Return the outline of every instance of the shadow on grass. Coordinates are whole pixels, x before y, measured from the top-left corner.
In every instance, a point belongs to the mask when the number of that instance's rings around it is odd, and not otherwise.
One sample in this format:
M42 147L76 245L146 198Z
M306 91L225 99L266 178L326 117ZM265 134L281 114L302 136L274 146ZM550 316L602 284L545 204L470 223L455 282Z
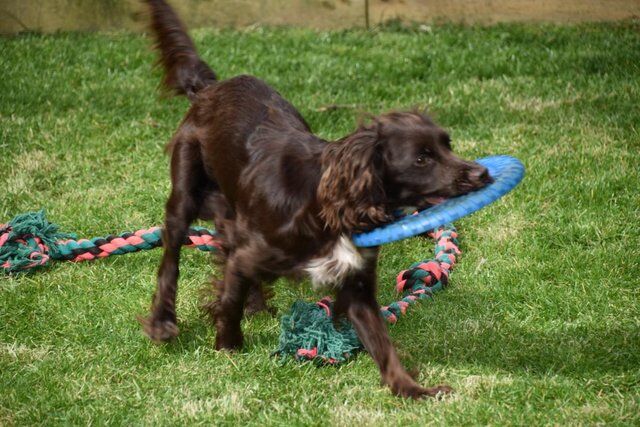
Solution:
M469 316L442 323L439 330L430 331L424 326L417 328L415 323L421 316L413 319L409 318L404 326L392 328L392 336L405 365L417 370L432 362L445 363L449 366L484 366L516 374L524 373L541 376L558 375L581 379L597 376L616 375L637 371L640 364L640 331L631 324L612 327L562 324L553 329L540 330L497 322L489 323L480 316L476 318ZM209 319L203 316L179 322L180 335L174 340L164 345L165 351L172 354L195 352L205 347L213 350L215 343L215 330ZM252 318L250 328L244 327L245 341L240 353L245 354L271 352L277 348L280 329L268 325L273 320L268 314L261 314Z
M612 327L566 327L545 331L502 324L495 324L479 330L469 331L461 327L454 333L447 334L444 330L434 334L425 332L424 339L415 339L415 334L420 332L404 332L394 334L402 354L409 354L408 363L427 364L432 361L446 363L451 366L462 365L481 365L505 371L547 376L558 375L581 379L597 376L623 374L629 372L637 372L640 361L640 330L632 325ZM428 339L434 340L425 346L422 342ZM408 334L414 334L413 340Z
M201 317L183 321L179 321L180 334L170 342L163 344L167 352L174 354L193 352L199 349L203 346L207 346L213 349L215 345L215 328L212 322L203 314ZM253 327L249 330L243 326L244 338L244 345L240 353L250 353L254 351L262 352L265 347L271 351L277 347L280 329L267 328L265 324ZM257 320L264 324L270 318L268 314L260 314Z

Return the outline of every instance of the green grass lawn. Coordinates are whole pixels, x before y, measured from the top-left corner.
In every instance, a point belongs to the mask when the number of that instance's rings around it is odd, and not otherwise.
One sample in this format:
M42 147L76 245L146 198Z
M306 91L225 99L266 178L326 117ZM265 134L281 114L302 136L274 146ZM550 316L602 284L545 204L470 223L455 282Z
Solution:
M32 275L0 278L0 424L291 424L298 425L549 424L640 424L640 53L640 25L637 21L614 25L598 24L575 26L504 25L492 27L435 26L421 32L394 27L376 31L317 32L297 29L201 30L192 33L202 55L223 78L247 72L265 79L296 105L321 137L336 138L352 130L363 111L374 112L425 106L451 132L455 151L468 159L493 154L515 155L525 163L528 175L518 189L494 205L458 222L464 254L452 276L451 286L390 329L405 363L423 384L450 383L457 393L441 401L409 401L396 398L380 385L378 370L366 353L336 369L292 362L282 365L269 354L277 345L280 317L296 298L318 299L310 288L279 281L276 286L277 317L263 315L245 320L246 346L238 355L213 350L215 334L199 309L199 293L216 270L205 253L184 250L178 307L181 335L174 343L158 347L143 336L134 316L148 311L160 250L80 264L60 263ZM25 35L0 39L0 221L42 206L62 230L92 237L161 224L169 188L168 161L162 150L188 107L187 100L162 98L156 90L160 77L146 36L120 33ZM381 301L391 301L396 272L431 253L432 245L414 239L384 246L380 262Z

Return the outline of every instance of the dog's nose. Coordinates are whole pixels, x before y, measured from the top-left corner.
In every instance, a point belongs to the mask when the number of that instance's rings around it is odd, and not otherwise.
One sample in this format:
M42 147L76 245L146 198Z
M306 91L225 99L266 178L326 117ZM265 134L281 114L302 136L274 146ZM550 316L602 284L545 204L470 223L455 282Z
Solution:
M478 183L483 185L487 185L493 183L493 179L490 175L487 168L478 165L472 169L469 173L469 177L472 182Z

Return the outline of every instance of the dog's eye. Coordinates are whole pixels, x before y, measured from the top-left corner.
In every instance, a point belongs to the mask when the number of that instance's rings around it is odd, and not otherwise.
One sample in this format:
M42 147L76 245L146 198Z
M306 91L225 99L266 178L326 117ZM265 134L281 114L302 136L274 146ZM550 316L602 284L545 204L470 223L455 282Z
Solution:
M418 166L423 166L427 164L430 159L428 158L426 154L421 154L416 158L415 163Z
M416 158L415 163L416 166L423 166L431 162L433 155L430 149L426 148L421 149Z

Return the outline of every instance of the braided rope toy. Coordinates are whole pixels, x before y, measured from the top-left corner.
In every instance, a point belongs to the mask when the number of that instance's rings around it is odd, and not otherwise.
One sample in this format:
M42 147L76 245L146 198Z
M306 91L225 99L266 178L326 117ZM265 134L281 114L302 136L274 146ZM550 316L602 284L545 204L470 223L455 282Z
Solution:
M0 225L0 268L6 273L27 273L46 265L52 260L80 262L156 248L162 245L161 228L157 227L91 239L77 239L75 235L58 231L58 226L47 221L43 210L18 215L8 223ZM344 319L339 319L337 330L331 316L333 304L330 298L326 297L315 303L295 302L290 313L281 319L282 330L278 349L274 352L283 356L292 355L298 360L313 359L324 364L337 364L346 360L363 348L352 325ZM381 315L390 323L396 323L400 316L405 315L408 307L425 298L432 298L434 293L446 286L449 274L456 261L456 255L460 254L455 227L445 226L428 234L437 240L435 258L414 263L398 275L396 289L404 294L402 299L381 307ZM183 245L205 251L216 251L220 248L215 231L200 227L191 227Z
M0 267L6 272L17 272L45 265L51 256L54 259L68 259L76 261L93 259L161 246L161 230L156 227L131 233L101 238L76 240L72 234L58 233L56 225L48 223L44 218L44 213L40 211L20 215L9 223L0 226ZM477 191L447 200L440 204L424 210L415 215L409 215L392 223L352 237L355 244L362 247L375 246L428 232L478 210L495 201L513 189L524 177L524 167L518 159L508 156L493 156L476 160L487 168L494 182ZM214 232L201 228L191 228L187 239L202 250L214 250L215 246Z
M398 275L396 289L403 294L403 298L381 308L381 314L390 323L396 323L399 317L406 314L407 307L422 299L429 298L447 285L449 274L459 253L456 229L446 224L471 213L497 200L516 186L524 176L524 167L519 160L508 156L495 156L477 160L489 170L494 182L478 191L448 200L441 204L366 233L352 236L356 246L375 246L431 231L429 235L436 240L435 258L415 263ZM17 216L7 224L0 225L0 268L6 273L27 272L45 265L51 260L87 261L162 246L161 229L157 227L92 239L77 239L75 235L58 232L58 227L48 222L42 210ZM326 297L316 303L295 302L290 313L282 317L279 347L273 354L292 355L299 360L312 359L325 364L341 363L363 348L352 325L343 319L332 320L332 301ZM200 227L189 228L184 244L205 251L214 251L220 248L215 231Z
M156 227L131 233L101 238L76 240L72 234L58 233L56 225L47 222L42 211L19 216L7 224L0 226L0 267L6 272L18 272L44 265L52 258L79 261L105 257L161 246L161 230ZM524 177L524 167L518 159L508 156L493 156L476 160L487 168L494 182L477 191L447 200L440 204L424 210L415 215L409 215L394 222L365 233L352 236L353 241L358 247L376 246L427 232L476 211L500 198L515 187ZM202 250L215 250L215 232L200 228L191 228L186 242L195 245Z
M100 259L113 255L121 255L162 246L161 228L157 227L103 237L88 239L77 239L74 234L58 232L58 226L47 221L43 210L18 215L8 223L0 225L0 267L6 273L15 273L28 272L36 268L47 265L50 260L64 260L77 262ZM205 251L215 251L221 247L216 240L216 232L202 227L190 227L183 245Z
M283 316L281 320L281 331L278 349L273 353L285 356L291 355L300 360L313 360L321 364L338 364L347 360L363 348L352 325L344 319L339 319L335 325L332 318L333 302L328 296L315 303L307 303L299 300L294 303L290 314ZM447 225L427 234L436 240L435 258L415 262L406 270L400 272L396 279L396 290L404 295L401 299L381 307L381 314L388 323L395 324L401 316L406 315L408 307L424 299L432 299L435 292L441 290L447 285L450 272L456 262L456 257L461 253L458 247L457 232L453 226Z

